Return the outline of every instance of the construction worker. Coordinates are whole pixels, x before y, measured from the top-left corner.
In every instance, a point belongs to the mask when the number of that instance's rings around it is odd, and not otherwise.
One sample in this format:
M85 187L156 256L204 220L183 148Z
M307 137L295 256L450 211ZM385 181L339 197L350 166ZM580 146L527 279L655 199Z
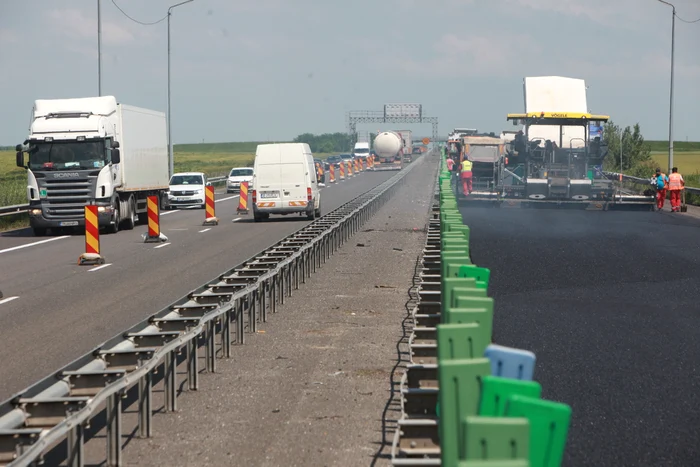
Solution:
M472 162L465 155L465 157L461 164L461 176L463 187L463 194L466 196L472 192Z
M668 176L668 189L670 192L671 212L680 212L680 202L681 192L684 188L684 180L682 176L678 171L677 167L672 167L672 173Z
M654 176L653 182L656 188L657 192L657 207L658 211L662 211L665 201L669 180L668 176L662 173L660 168L657 168L655 178Z

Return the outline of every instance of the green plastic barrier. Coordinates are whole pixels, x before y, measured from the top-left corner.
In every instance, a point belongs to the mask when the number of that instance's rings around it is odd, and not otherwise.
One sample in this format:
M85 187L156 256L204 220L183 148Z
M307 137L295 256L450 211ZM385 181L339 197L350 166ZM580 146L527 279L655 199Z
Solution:
M463 438L461 421L468 416L477 415L480 396L480 379L490 374L491 369L489 360L485 358L477 359L453 360L439 361L438 367L439 395L438 400L441 408L439 422L439 433L441 448L441 461L443 466L455 466L459 460L465 458L465 446L460 443Z
M542 389L540 384L534 381L519 380L494 376L486 376L482 379L481 394L481 398L479 410L479 415L487 417L504 417L506 408L507 401L513 396L520 395L536 399L540 399Z
M493 314L492 307L472 308L456 308L450 307L441 317L442 324L462 324L475 323L479 325L480 329L488 343L492 343L493 329Z
M477 285L480 283L485 284L486 289L490 280L490 269L481 267L471 264L465 264L464 266L460 267L456 277L467 278L473 278L477 280Z
M519 460L472 460L462 461L457 464L458 467L531 467L531 466L528 460L517 459Z
M463 422L463 433L464 437L461 441L466 447L466 460L474 459L483 460L529 460L530 430L528 418L515 418L468 416Z
M475 359L483 357L486 347L490 344L490 340L478 323L466 323L462 324L437 324L437 347L438 361L440 365L449 360Z
M505 416L519 418L524 417L529 420L531 429L530 458L531 467L559 467L562 461L566 443L571 416L571 407L565 404L518 395L512 395L506 403Z
M471 263L470 256L463 254L452 255L443 253L441 256L441 277L446 278L450 277L455 278L459 277L459 272L462 267ZM478 286L478 280L474 283Z

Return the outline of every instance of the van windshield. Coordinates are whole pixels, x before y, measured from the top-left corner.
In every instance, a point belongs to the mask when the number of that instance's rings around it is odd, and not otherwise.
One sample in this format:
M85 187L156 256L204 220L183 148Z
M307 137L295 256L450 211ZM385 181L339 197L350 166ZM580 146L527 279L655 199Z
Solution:
M353 151L357 154L367 154L369 153L369 149L367 148L357 148Z

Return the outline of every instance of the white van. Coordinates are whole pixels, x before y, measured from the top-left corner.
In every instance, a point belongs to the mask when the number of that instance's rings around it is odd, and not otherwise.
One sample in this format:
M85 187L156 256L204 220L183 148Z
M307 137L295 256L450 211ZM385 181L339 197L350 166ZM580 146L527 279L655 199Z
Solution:
M313 157L309 145L305 143L281 143L257 145L251 196L254 218L256 222L269 218L270 214L279 214L284 215L295 213L306 214L308 218L312 220L321 215L321 207L320 194Z
M353 154L354 158L367 158L370 154L370 146L369 142L357 142L354 147Z

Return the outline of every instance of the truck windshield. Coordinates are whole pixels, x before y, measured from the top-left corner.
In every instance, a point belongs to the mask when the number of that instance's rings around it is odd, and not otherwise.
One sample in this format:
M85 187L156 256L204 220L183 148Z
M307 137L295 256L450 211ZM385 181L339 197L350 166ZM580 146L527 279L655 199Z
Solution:
M101 168L108 162L106 158L105 144L103 140L98 141L38 142L33 144L29 150L29 167L33 170L60 170Z

